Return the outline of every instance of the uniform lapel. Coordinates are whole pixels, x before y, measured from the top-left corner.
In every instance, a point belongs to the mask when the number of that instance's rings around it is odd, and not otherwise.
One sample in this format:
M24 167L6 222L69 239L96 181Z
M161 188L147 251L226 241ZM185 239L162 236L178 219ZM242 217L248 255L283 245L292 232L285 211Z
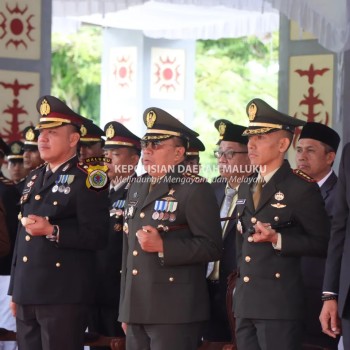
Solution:
M287 177L290 168L289 161L285 160L282 165L277 171L263 188L262 190L260 199L256 212L260 211L277 191L277 187L276 187L278 183Z
M60 175L65 174L67 174L69 170L73 165L77 163L77 157L75 157L60 166L45 182L45 184L40 186L39 193L40 193L44 191L48 188L52 187L53 184L58 180ZM37 181L41 184L42 184L44 175L47 167L43 167L43 172L41 172L41 178Z
M337 181L337 177L333 171L332 173L326 181L320 188L322 195L323 199L326 200L329 195L329 193L333 188Z

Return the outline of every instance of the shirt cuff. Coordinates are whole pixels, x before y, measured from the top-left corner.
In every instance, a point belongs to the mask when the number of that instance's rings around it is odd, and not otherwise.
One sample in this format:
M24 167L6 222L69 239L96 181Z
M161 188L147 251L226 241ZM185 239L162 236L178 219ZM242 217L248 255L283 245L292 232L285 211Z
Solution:
M273 248L276 250L281 250L282 248L282 238L280 233L277 233L277 242L276 244L272 243Z

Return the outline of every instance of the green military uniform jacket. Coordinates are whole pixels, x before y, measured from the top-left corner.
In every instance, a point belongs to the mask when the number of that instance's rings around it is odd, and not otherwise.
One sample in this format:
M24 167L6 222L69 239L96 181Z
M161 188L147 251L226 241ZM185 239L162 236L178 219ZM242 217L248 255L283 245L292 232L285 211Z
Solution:
M304 301L304 289L300 265L300 256L326 256L330 227L330 223L318 185L302 173L294 173L288 162L284 161L282 165L263 188L258 206L256 210L254 208L251 189L253 184L241 184L239 191L239 197L236 204L239 217L237 228L237 240L238 274L236 289L233 300L235 317L259 319L299 319L303 317ZM249 230L256 221L281 226L275 230L280 233L282 238L282 247L281 251L274 249L270 242L262 243L249 242L250 234Z
M200 177L192 174L181 174L176 172L166 175L149 193L149 175L138 177L138 182L134 182L129 189L126 204L125 218L126 222L123 244L123 257L119 321L128 323L151 324L164 324L198 322L209 318L209 300L206 282L206 263L220 259L222 246L221 229L218 206L212 187ZM145 225L156 227L161 224L180 229L162 233L164 248L164 258L159 257L158 252L150 253L142 250L135 233Z

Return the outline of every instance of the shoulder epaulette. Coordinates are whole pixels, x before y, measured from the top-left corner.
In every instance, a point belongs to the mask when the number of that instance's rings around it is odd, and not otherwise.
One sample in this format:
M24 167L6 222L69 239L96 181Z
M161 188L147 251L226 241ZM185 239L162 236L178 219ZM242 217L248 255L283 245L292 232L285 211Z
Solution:
M6 185L14 185L14 182L11 180L3 176L0 176L0 182L1 182Z
M196 174L189 172L185 172L181 174L183 175L183 176L187 178L191 178L194 182L198 183L202 183L207 182L207 179L197 174Z
M314 179L301 170L299 169L295 169L294 168L293 173L296 175L308 182L317 182Z
M77 168L85 173L89 172L86 170L90 167L85 163L80 161L80 162L77 163Z

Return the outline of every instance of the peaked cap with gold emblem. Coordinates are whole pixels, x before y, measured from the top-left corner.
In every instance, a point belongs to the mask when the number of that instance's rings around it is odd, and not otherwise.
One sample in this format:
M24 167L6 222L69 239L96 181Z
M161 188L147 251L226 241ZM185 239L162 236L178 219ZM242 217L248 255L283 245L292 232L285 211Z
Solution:
M104 149L112 149L125 147L134 148L141 151L140 138L134 134L122 124L115 121L113 121L106 124L104 128L106 139Z
M222 141L228 141L235 142L246 145L248 143L248 139L242 135L246 127L240 125L234 124L231 122L225 119L220 119L216 121L215 121L214 125L219 132L219 141L217 142L217 146Z
M81 136L80 141L81 144L86 145L90 145L94 144L98 142L102 142L103 144L104 140L101 137L105 135L103 130L98 126L92 122L85 124L84 125L82 129L87 132L84 132L84 136Z
M199 152L205 151L205 147L201 140L196 137L190 137L189 140L189 146L187 150L186 151L186 156L199 156Z
M23 157L24 149L23 150L24 143L21 141L14 141L8 145L10 150L10 151L7 155L8 162L9 161L15 162L18 161L23 161Z
M85 136L87 132L85 125L86 125L92 121L76 113L72 110L63 102L57 98L49 95L46 95L39 98L36 105L37 110L40 114L40 118L39 123L36 127L38 129L54 128L65 125L74 125L80 132L81 136Z
M276 110L264 101L258 98L255 98L248 103L246 109L247 114L250 122L247 129L244 131L243 135L245 136L261 134L264 134L280 130L285 130L294 133L295 128L298 126L303 126L305 122L296 118L294 118L286 114L284 114Z
M170 138L176 136L187 140L191 137L197 137L200 135L189 128L167 112L159 108L155 107L150 107L145 110L143 115L143 119L147 129L146 133L141 140L162 140Z
M38 141L39 131L34 128L36 127L32 126L27 126L23 131L24 145L23 147L24 151L37 151L38 149Z

